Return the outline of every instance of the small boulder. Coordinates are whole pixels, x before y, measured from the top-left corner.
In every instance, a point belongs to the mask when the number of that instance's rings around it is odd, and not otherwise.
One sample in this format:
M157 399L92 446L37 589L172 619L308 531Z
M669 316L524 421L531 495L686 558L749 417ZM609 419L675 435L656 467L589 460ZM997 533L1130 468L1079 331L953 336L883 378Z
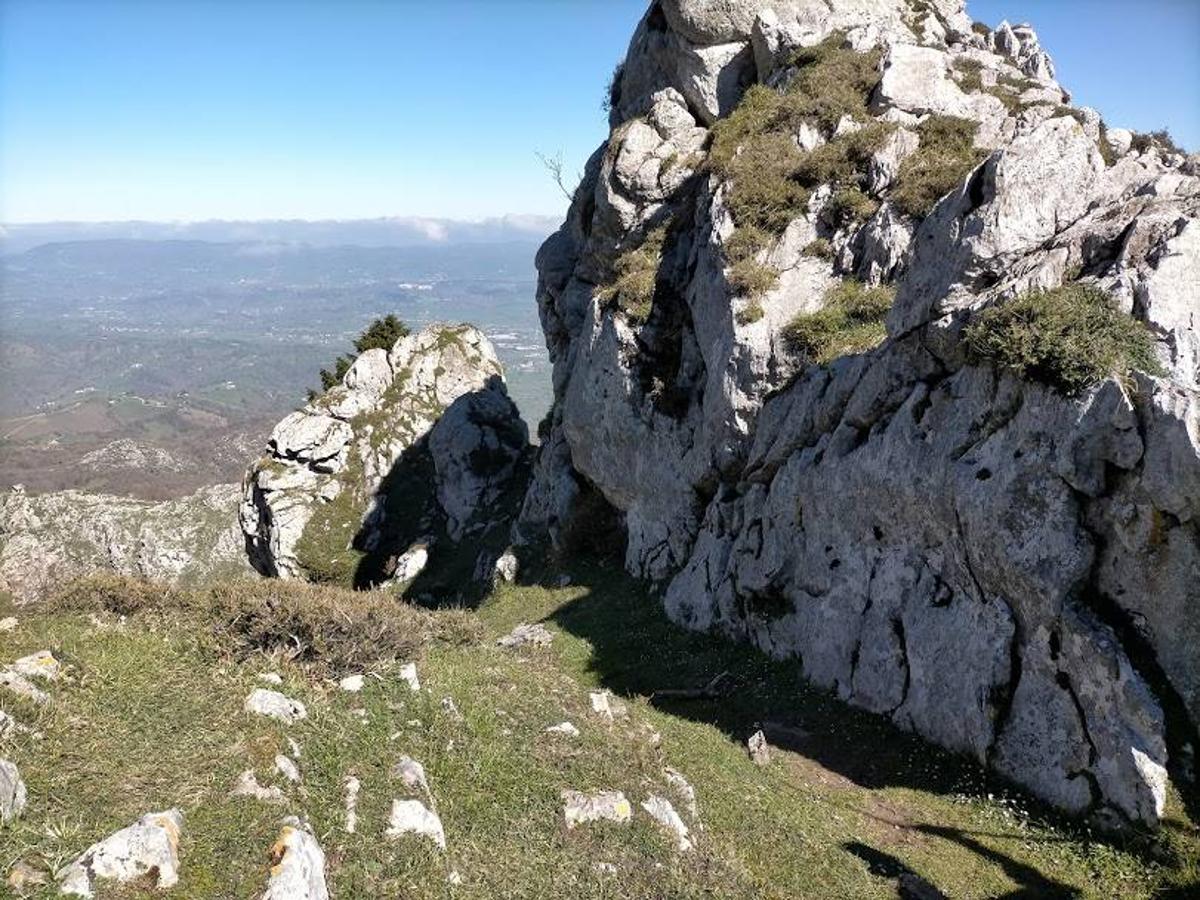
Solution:
M48 695L37 687L28 679L19 673L11 669L0 670L0 686L20 697L27 699L36 704L41 705L48 703L50 699Z
M302 780L300 774L298 767L294 761L286 756L281 754L277 754L274 760L275 766L277 771L291 782L298 783Z
M47 650L43 650L16 660L12 665L10 669L27 678L48 681L56 681L62 677L63 671L61 663Z
M260 688L256 688L247 696L244 707L247 712L268 717L290 724L305 719L308 711L302 702L290 698L276 691Z
M85 897L93 897L93 879L107 879L124 883L155 874L158 889L172 888L178 881L178 847L183 821L182 812L176 808L162 812L148 813L130 826L93 845L57 874L61 893Z
M265 803L276 804L282 804L286 802L286 798L282 790L276 786L267 787L259 783L253 770L247 769L241 773L230 792L230 796L245 796Z
M16 893L22 894L31 889L48 883L48 874L44 871L33 866L22 860L20 860L14 864L7 877L7 883Z
M340 689L346 692L356 693L362 690L364 686L364 676L361 674L354 674L343 677L339 682Z
M519 569L519 563L516 556L511 550L507 550L496 560L493 570L493 578L494 582L512 583L516 580Z
M25 785L15 764L5 759L0 759L0 822L6 823L21 815L26 805L27 793Z
M576 737L580 735L580 731L575 725L568 721L565 721L558 724L549 726L545 730L546 733L555 734L559 734L571 737Z
M411 690L415 693L420 691L421 687L415 663L407 663L400 667L398 674L401 680L405 682Z
M612 721L617 718L625 718L628 713L627 705L608 690L598 692L591 692L589 696L593 712L608 721Z
M344 831L352 834L356 832L357 820L357 801L361 786L359 779L352 775L348 775L344 781L345 795L344 805L345 809L345 820Z
M689 829L669 801L665 798L658 795L650 795L640 806L663 828L674 836L679 850L685 852L692 849L693 844L689 836Z
M16 629L19 623L16 617L8 616L9 617L0 618L0 632L8 632Z
M632 810L629 802L622 791L601 791L588 794L571 790L563 790L562 794L566 827L569 831L578 825L601 820L626 823L631 819Z
M747 747L748 753L751 759L756 765L765 766L770 763L770 750L765 735L761 729L750 736L747 742Z
M412 790L418 790L429 796L429 789L424 768L421 763L405 754L393 767L390 772L391 777L401 779L406 786Z
M554 635L540 623L529 624L525 623L520 623L507 635L497 640L497 644L502 647L511 648L528 645L537 646L548 646L553 639Z
M697 829L702 830L695 790L688 780L678 771L669 767L665 769L665 776L668 784L682 802L686 811Z
M266 891L260 900L328 900L329 894L325 877L325 856L315 837L293 817L289 817L270 851L271 871Z
M416 834L429 838L442 850L446 849L445 835L440 818L420 801L395 799L393 803L388 827L384 835L390 838L395 838L405 834Z

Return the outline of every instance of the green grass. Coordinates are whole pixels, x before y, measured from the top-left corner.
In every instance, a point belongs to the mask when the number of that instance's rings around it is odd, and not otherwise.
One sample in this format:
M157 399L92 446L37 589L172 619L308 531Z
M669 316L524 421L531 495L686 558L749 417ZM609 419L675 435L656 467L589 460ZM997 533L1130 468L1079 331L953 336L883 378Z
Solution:
M83 600L38 612L24 609L19 630L0 636L2 660L49 646L72 667L72 680L51 686L54 703L39 710L5 699L5 709L45 734L39 742L21 736L3 749L20 766L31 795L26 816L0 833L0 862L54 866L150 809L179 805L185 810L180 883L170 897L254 897L266 883L269 848L284 813L307 814L325 851L333 897L479 897L895 897L895 879L877 873L910 868L954 898L998 897L1023 889L1029 896L1142 897L1195 876L1195 843L1172 795L1167 829L1152 847L1105 844L989 781L973 766L803 684L798 663L773 661L748 648L674 627L638 583L613 570L580 563L568 588L504 586L476 613L407 610L382 593L337 600L391 610L421 632L403 656L416 661L426 691L414 696L396 677L396 659L356 660L373 675L357 696L338 691L318 656L304 663L269 643L254 652L232 651L210 629L224 604L164 602L153 588L117 604L130 617L122 624L107 611L95 625ZM636 806L650 791L665 792L664 767L679 769L694 784L704 825L693 853L680 855L640 811L630 826L597 825L566 832L561 823L561 789L621 789ZM402 753L424 762L450 846L444 857L417 840L385 841L381 833L397 785L386 773ZM248 766L273 785L272 758L287 749L286 735L301 744L302 788L285 786L289 803L280 809L226 796L238 773ZM268 669L284 675L283 691L306 702L310 719L288 728L241 713L242 700ZM750 763L742 743L760 721L804 730L762 770ZM650 702L655 688L699 686L725 670L739 685L731 699ZM504 651L493 640L518 622L540 620L557 633L549 649ZM631 716L607 725L590 714L587 692L602 686L626 698ZM351 771L362 781L357 835L342 831L342 781ZM567 718L583 731L575 741L544 734L544 728ZM102 890L99 898L158 896L148 889ZM462 722L441 708L444 696L454 697ZM601 860L617 866L616 876L595 870ZM462 886L447 885L450 869L464 876ZM455 638L465 620L475 622L464 639ZM541 573L551 582L558 573L552 562Z
M783 343L789 352L805 362L823 364L846 354L863 352L877 346L886 336L884 321L893 301L893 288L882 286L868 287L855 280L847 279L834 287L824 296L822 309L814 312L797 314L782 330Z
M978 124L970 120L944 115L931 115L916 128L921 142L917 150L904 159L898 173L897 182L890 199L901 212L916 218L923 218L929 214L940 199L960 184L985 155L982 151L975 149L973 143Z
M615 303L631 322L642 323L649 317L668 227L664 224L648 232L639 244L624 252L616 259L610 278L597 292L602 299Z
M736 227L725 248L734 288L740 293L755 298L774 286L778 273L754 258L782 234L790 222L805 212L813 188L829 183L837 189L832 214L841 226L859 221L873 213L875 204L860 191L867 161L893 127L870 119L866 101L878 81L878 52L860 54L847 47L844 36L836 34L816 46L799 51L792 63L799 67L794 79L783 91L757 84L748 90L736 109L713 127L707 166L727 183L726 200ZM845 116L862 125L807 152L799 150L794 136L802 124L814 125L828 135Z
M1164 372L1155 354L1153 336L1145 325L1117 308L1110 297L1096 287L1078 282L1051 290L1031 293L986 309L968 327L964 335L969 353L975 361L990 363L1023 377L1040 381L1071 395L1110 377L1125 380L1133 370L1160 376Z

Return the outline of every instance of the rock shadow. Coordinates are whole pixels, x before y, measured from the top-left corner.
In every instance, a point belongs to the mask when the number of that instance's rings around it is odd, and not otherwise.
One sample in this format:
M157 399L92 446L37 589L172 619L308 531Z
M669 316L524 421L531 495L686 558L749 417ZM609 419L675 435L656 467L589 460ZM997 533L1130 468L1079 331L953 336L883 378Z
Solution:
M430 431L401 453L372 496L368 514L351 544L361 555L353 577L354 588L365 590L389 584L398 584L406 601L428 607L476 607L490 591L493 562L509 547L512 523L520 508L532 467L534 448L528 443L528 429L503 388L503 381L494 375L483 389L465 393L448 406ZM439 476L443 482L456 480L460 489L467 481L480 488L477 504L464 507L462 493L454 500L439 494ZM411 577L405 577L405 568L418 569ZM456 430L449 434L437 432L448 428Z
M574 583L588 590L546 618L564 631L587 640L592 646L591 669L603 685L619 695L644 697L663 712L716 727L741 744L760 728L773 746L799 754L798 777L837 776L867 790L901 787L948 796L997 794L1015 799L1033 821L1049 824L1085 840L1108 842L1147 860L1173 865L1172 849L1163 839L1141 832L1103 838L1085 832L1083 824L1069 819L1012 786L969 759L937 747L879 715L863 711L808 683L798 659L772 659L754 648L722 636L686 630L667 619L658 596L615 566L587 563L570 567ZM932 825L915 825L914 830L956 843L1001 866L1026 892L1010 896L1070 897L1073 890L962 833ZM1026 833L989 834L990 839L1023 842ZM724 673L716 691L704 690ZM1178 823L1164 823L1164 837Z

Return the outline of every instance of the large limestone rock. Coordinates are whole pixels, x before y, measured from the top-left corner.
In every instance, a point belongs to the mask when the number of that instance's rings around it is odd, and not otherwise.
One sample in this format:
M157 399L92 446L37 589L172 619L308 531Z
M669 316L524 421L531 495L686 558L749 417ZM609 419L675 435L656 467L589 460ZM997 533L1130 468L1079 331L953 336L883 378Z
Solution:
M439 557L451 551L478 554L482 546L507 541L510 517L522 499L529 462L528 431L507 394L496 352L481 332L469 325L435 325L399 340L391 350L373 349L358 356L342 382L280 422L271 434L266 455L251 466L246 476L240 518L250 559L256 570L270 576L348 581L360 586L425 577Z
M1156 823L1164 809L1168 770L1200 723L1200 635L1192 607L1200 561L1200 331L1200 165L1103 131L1095 111L1073 109L1031 27L1009 25L978 35L957 0L916 5L882 0L661 0L639 25L613 92L612 136L591 159L564 225L538 252L538 305L554 368L555 403L514 537L560 539L583 510L617 517L626 538L626 568L662 584L668 614L687 627L718 630L779 657L798 657L811 680L944 746L973 757L1066 810L1112 822ZM724 184L694 159L678 187L658 177L661 146L693 146L752 81L785 85L796 48L816 43L841 30L855 50L880 49L880 82L867 99L871 113L894 128L861 173L860 185L880 206L865 222L838 224L823 214L834 187L820 186L762 258L781 273L754 316L727 283L725 245L736 227ZM968 363L961 331L980 311L1023 294L1077 280L1098 287L1151 329L1166 376L1107 381L1077 396ZM821 366L805 366L788 353L780 331L794 314L820 309L827 289L849 276L897 289L883 345ZM888 201L909 156L921 152L918 126L932 113L969 119L982 160L921 220ZM620 253L669 220L650 315L632 320L596 292ZM813 122L793 136L804 151L836 138Z
M19 487L0 495L0 591L8 591L20 602L31 602L44 596L48 590L94 571L105 571L172 584L192 585L249 572L236 516L241 492L237 485L217 485L180 499L156 502L70 490L32 496Z
M183 817L178 808L167 811L147 814L130 826L93 845L57 874L60 893L90 898L94 896L95 880L113 880L121 884L151 876L157 888L166 889L175 886L179 879L178 849Z

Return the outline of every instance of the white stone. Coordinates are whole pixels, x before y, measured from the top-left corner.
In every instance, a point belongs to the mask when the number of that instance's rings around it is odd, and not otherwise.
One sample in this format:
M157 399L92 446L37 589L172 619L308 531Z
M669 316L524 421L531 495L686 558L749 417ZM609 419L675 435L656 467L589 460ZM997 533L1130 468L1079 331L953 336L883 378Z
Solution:
M420 791L428 796L429 790L424 768L421 763L411 757L404 754L392 768L390 773L393 778L400 778L408 788Z
M603 820L624 823L629 822L633 813L630 804L622 791L601 791L590 793L583 793L572 790L564 790L562 794L565 824L569 831L578 825Z
M401 800L397 799L393 801L388 827L384 835L390 838L395 838L405 834L415 834L432 840L440 849L445 850L446 842L443 826L439 817L418 800Z
M277 754L274 760L275 766L277 771L290 781L294 783L299 783L301 779L300 771L295 761L281 754Z
M26 807L27 799L27 790L16 765L7 759L0 759L0 823L6 823L20 816Z
M610 691L605 690L598 692L590 692L589 695L592 711L599 716L609 721L618 718L623 718L627 716L627 705L621 700L613 695Z
M661 796L652 794L644 801L640 805L654 820L674 837L678 849L685 852L692 849L693 844L689 836L689 829L669 801Z
M286 802L286 797L283 791L277 786L264 786L259 783L253 770L247 769L241 773L230 792L230 796L247 797L263 802L274 804L282 804Z
M294 818L289 818L271 849L271 870L266 890L260 900L329 900L330 896L326 882L325 865L325 856L315 837Z
M344 781L345 795L344 805L345 809L345 818L344 831L352 834L356 832L357 824L357 805L361 784L357 777L351 775L346 777Z
M517 579L519 564L516 555L510 550L506 550L496 561L493 570L493 576L496 581L506 583L513 583Z
M277 673L271 672L257 674L257 679L265 683L266 683L278 686L283 684L283 678Z
M770 749L763 731L759 730L751 735L747 742L747 748L750 758L756 765L765 766L769 764L770 760Z
M307 711L305 705L300 701L288 697L276 691L260 688L256 688L247 696L244 707L247 712L272 718L290 724L307 718Z
M17 618L9 615L8 617L0 618L0 632L8 632L17 628L19 623Z
M569 721L565 721L554 725L548 726L545 730L547 733L564 735L570 737L577 737L580 733L579 729Z
M12 665L12 670L27 678L49 681L57 681L62 675L62 666L49 650L43 650L16 660Z
M12 670L11 669L0 670L0 686L18 696L40 705L48 703L50 699L48 695L23 676Z
M61 893L85 897L94 897L94 880L101 879L125 883L153 874L158 890L171 888L178 882L179 874L178 846L184 818L179 809L146 814L132 825L91 846L56 875Z
M342 691L353 693L360 692L364 686L364 676L361 674L353 674L343 677L339 682L339 686Z
M529 624L525 623L520 623L507 635L497 640L499 646L511 648L528 645L537 646L547 646L552 642L554 635L540 623Z
M405 664L400 667L398 674L401 680L407 684L411 691L415 693L420 691L421 687L417 672L416 664L411 662Z

